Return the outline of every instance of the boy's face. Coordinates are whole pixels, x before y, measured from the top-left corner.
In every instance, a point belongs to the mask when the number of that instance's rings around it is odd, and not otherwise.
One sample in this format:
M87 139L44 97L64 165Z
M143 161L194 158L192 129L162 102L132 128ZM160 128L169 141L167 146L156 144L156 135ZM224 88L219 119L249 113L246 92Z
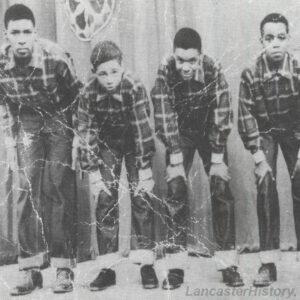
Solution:
M117 60L111 60L101 64L97 67L96 73L97 79L100 85L108 91L110 92L115 90L116 88L120 83L122 79L123 69Z
M31 20L22 19L20 20L13 20L9 21L5 34L7 40L11 46L15 57L22 58L28 58L32 56L34 45L36 38L36 33L35 28Z
M269 22L264 25L261 40L261 42L268 58L274 62L281 62L284 58L284 56L288 49L289 41L289 35L287 32L286 24L282 23Z
M177 70L180 74L183 80L189 80L193 78L195 72L199 65L200 55L199 51L196 49L192 48L188 49L176 48L174 52L174 55L176 64L176 68Z

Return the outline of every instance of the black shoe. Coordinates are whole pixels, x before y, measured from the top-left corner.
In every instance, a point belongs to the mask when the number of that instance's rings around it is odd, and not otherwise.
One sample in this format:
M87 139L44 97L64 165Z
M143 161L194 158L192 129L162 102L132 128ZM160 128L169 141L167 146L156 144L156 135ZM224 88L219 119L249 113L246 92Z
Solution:
M56 281L53 288L53 292L56 293L64 293L71 292L73 291L73 287L74 275L73 271L68 268L58 268L57 270L57 274Z
M89 287L91 291L98 291L106 289L108 287L116 284L116 275L114 270L107 268L103 268L100 272L96 279L92 282L91 282Z
M277 272L276 265L273 263L268 263L266 264L262 264L260 268L259 269L257 277L253 282L253 285L256 287L262 287L269 286L272 282L277 281Z
M145 265L141 267L141 276L143 288L148 289L153 289L158 287L158 281L153 265Z
M34 269L29 269L27 270L21 271L21 277L18 284L17 283L16 287L11 290L10 295L12 296L16 296L29 294L38 288L42 288L43 286L43 279L40 270Z
M162 286L163 289L168 290L172 290L180 287L184 280L184 270L180 269L170 269L168 273L168 275L166 279L164 279Z
M222 272L223 282L227 285L233 287L239 287L244 285L243 281L238 271L236 266L232 266L225 269L221 270Z

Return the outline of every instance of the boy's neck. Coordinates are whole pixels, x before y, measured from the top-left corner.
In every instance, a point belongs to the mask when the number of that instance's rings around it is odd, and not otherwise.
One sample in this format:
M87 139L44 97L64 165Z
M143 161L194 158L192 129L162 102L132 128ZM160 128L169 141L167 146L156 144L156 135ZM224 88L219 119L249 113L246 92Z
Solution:
M275 61L268 57L267 58L268 66L271 71L276 70L278 70L282 68L283 64L284 58L283 59L279 61Z
M16 66L20 67L24 67L28 65L30 63L31 59L31 57L27 57L23 58L17 57L15 56L14 58Z

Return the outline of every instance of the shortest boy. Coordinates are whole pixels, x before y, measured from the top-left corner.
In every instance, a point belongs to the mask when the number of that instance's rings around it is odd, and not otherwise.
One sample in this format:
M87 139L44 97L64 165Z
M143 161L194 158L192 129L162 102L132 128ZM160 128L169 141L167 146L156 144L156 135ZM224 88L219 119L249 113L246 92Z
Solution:
M150 195L154 185L152 177L151 161L155 150L154 140L149 119L150 112L149 103L145 89L141 82L130 76L122 67L122 53L116 44L110 41L102 41L97 44L91 54L92 73L91 78L80 96L77 117L77 127L80 138L80 163L83 170L88 171L92 195L97 199L97 208L96 212L98 245L100 255L118 251L119 216L118 209L118 190L123 157L124 158L131 197L132 213L132 226L133 230L131 247L138 250L131 251L129 258L141 266L141 277L144 288L156 288L159 284L153 267L154 259L153 249L154 221L153 209ZM102 290L116 283L116 274L111 266L118 262L110 263L107 268L103 268L96 279L90 285L91 290Z

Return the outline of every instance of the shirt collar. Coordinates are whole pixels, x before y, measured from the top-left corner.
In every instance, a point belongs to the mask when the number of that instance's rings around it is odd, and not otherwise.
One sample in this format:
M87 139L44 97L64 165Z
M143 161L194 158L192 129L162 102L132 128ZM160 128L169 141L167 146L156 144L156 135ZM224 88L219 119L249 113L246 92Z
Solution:
M43 50L40 44L39 44L37 40L34 44L33 50L32 57L28 65L34 68L38 68L42 69L43 67ZM15 61L14 55L10 45L5 45L4 47L7 58L7 61L5 65L5 70L10 70L14 68L16 66Z
M270 70L268 61L265 53L262 54L263 66L263 79L265 80L269 80L275 76L276 74L280 74L283 77L290 79L292 78L292 72L291 61L290 57L288 53L285 54L284 59L282 64L278 70Z

